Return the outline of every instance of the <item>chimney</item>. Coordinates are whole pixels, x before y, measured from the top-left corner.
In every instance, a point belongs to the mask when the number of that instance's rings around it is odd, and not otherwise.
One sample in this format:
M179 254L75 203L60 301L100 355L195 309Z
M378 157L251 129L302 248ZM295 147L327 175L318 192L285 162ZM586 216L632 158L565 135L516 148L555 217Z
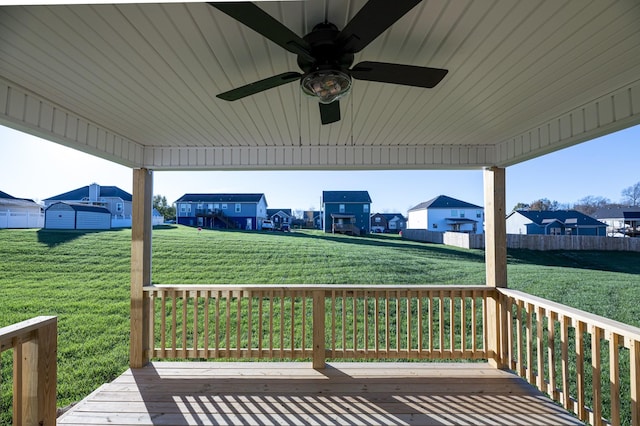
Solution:
M98 202L100 194L100 187L101 186L96 183L92 183L89 187L89 202L94 203Z

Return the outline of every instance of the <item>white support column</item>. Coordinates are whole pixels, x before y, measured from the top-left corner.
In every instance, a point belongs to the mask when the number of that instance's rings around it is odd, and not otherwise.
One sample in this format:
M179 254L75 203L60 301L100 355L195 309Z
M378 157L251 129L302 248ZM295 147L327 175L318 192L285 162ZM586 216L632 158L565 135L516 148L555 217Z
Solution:
M485 247L486 281L487 286L498 288L507 288L506 216L505 211L506 188L505 181L505 169L496 167L484 169L485 232ZM498 368L502 368L508 366L506 357L508 352L506 347L507 341L506 337L507 330L506 313L498 293L494 297L487 300L487 336L488 350L491 364Z
M130 368L140 368L149 362L147 353L149 333L148 303L144 297L143 287L151 284L151 250L153 178L152 171L147 169L133 169L132 232L131 259L131 303L130 322L131 326L130 343Z

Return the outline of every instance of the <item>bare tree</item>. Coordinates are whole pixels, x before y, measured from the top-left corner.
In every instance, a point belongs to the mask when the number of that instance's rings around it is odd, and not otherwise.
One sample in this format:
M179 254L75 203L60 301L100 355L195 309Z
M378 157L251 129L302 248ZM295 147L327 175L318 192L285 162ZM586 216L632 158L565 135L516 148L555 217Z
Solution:
M536 200L529 204L529 210L546 211L556 211L559 207L559 203L556 201L551 201L546 198L541 198L543 199Z
M623 189L621 193L623 197L623 202L629 206L640 206L640 182L638 182L633 185L627 188Z
M611 205L611 201L605 197L589 195L579 200L574 204L573 209L574 209L587 215L591 215L595 213L597 209Z

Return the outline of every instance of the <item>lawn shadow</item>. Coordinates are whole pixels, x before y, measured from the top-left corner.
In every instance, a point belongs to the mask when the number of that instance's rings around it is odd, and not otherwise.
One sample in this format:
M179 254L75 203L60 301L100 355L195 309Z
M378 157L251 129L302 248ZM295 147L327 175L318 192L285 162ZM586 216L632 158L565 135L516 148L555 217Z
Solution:
M508 265L533 265L582 269L633 274L640 274L640 253L636 252L606 251L591 251L565 250L541 251L522 249L508 249Z
M46 229L42 228L37 231L38 242L46 245L50 247L54 247L74 240L85 235L101 232L109 232L118 231L122 228L115 229L99 230L72 230L50 229Z

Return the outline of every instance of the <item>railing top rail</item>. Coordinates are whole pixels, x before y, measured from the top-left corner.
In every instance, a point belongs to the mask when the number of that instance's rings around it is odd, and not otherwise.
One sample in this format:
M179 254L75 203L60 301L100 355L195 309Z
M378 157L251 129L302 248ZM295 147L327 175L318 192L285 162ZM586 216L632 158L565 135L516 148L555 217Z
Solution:
M636 327L613 320L593 314L584 311L528 294L524 292L512 289L498 288L498 291L506 296L515 298L542 308L546 310L550 310L557 313L585 323L617 334L629 338L640 341L640 328Z
M285 291L307 291L311 290L338 291L360 290L375 291L404 291L408 290L413 291L441 291L448 292L471 291L494 291L494 288L484 285L380 285L376 284L370 285L344 285L322 284L313 284L283 285L279 284L269 285L238 285L180 284L157 284L143 287L144 292L150 292L158 290L180 290L195 291L218 290L227 291L231 290L254 291L276 290Z
M21 322L0 328L0 352L13 346L11 342L13 339L23 337L34 331L57 321L57 316L39 316Z

